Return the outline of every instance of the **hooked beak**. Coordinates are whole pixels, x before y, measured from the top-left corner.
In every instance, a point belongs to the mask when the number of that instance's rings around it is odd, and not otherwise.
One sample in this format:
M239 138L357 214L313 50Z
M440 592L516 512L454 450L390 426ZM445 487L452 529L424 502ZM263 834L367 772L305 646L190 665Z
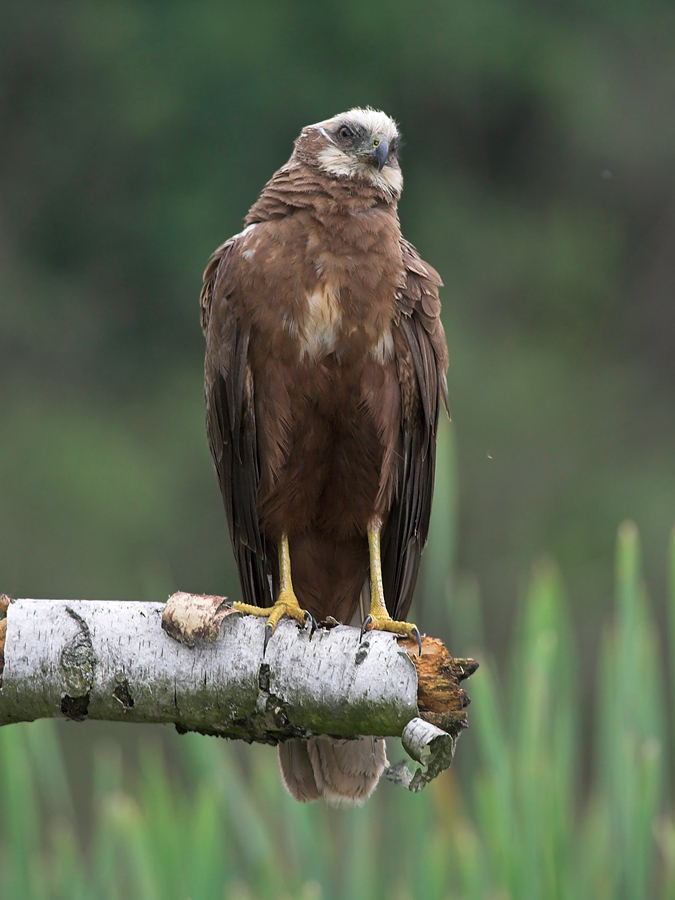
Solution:
M389 143L383 135L377 135L374 141L372 149L368 154L368 160L381 171L387 160L389 152Z

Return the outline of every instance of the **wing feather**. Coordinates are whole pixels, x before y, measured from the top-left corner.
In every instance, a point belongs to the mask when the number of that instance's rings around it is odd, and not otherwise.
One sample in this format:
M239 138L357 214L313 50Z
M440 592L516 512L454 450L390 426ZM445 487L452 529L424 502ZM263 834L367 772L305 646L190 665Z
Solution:
M269 552L260 530L256 503L260 471L259 453L254 401L254 383L248 359L250 329L237 315L237 305L233 297L236 292L236 277L233 272L237 251L237 238L232 238L215 252L206 269L201 297L202 326L206 337L205 380L206 415L208 440L225 507L244 600L250 604L265 606L271 603Z
M447 408L447 349L441 320L438 288L442 283L436 271L421 259L412 245L402 239L401 245L406 279L396 298L401 320L393 338L401 393L401 425L399 435L400 462L396 494L385 525L382 542L382 563L385 598L391 617L400 620L407 616L412 600L422 551L427 540L433 490L439 409L441 399Z

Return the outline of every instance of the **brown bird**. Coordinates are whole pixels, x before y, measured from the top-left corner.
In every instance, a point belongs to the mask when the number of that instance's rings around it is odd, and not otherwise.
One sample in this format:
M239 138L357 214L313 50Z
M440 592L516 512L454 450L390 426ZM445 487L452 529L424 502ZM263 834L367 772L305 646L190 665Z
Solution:
M205 388L208 439L224 500L245 603L234 604L244 612L267 617L265 647L281 616L352 623L363 592L370 607L361 632L371 628L420 637L416 626L404 621L410 607L430 518L440 400L447 404L447 349L440 317L439 276L401 236L397 207L403 181L397 155L399 132L393 119L374 109L354 109L302 130L289 162L275 173L246 217L244 230L218 247L205 270L201 301L201 322L206 337ZM384 741L371 738L349 743L320 738L288 741L278 749L282 772L288 790L299 800L358 801L371 793L386 763Z

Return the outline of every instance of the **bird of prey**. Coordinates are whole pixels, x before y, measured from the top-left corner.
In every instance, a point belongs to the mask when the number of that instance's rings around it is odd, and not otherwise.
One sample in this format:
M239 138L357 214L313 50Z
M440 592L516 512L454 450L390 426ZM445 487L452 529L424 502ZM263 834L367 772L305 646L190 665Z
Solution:
M378 629L420 638L416 626L406 621L429 525L440 401L447 405L447 348L440 318L439 275L402 236L396 207L402 190L397 124L380 110L356 108L301 130L289 161L274 174L247 215L244 230L218 247L207 265L201 297L201 320L206 339L205 388L208 439L226 509L244 602L234 604L240 611L266 617L265 648L281 616L352 623L358 613L362 594L369 609L361 630ZM386 763L383 740L368 738L345 743L321 738L280 744L279 755L285 785L298 800L360 801L371 793Z

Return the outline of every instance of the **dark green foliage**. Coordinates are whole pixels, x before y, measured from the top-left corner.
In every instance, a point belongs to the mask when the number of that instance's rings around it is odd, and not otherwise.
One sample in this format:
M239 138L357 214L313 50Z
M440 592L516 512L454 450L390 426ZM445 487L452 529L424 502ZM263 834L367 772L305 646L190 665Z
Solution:
M668 0L595 5L483 0L459 3L352 2L154 3L30 0L5 4L0 40L0 357L2 364L0 468L0 565L2 589L15 594L159 599L175 587L216 592L235 589L224 520L203 433L197 297L204 263L217 243L236 231L267 177L286 160L300 127L355 104L380 105L402 122L406 184L401 209L404 232L445 278L444 317L451 351L450 398L457 427L460 515L459 565L476 574L484 590L490 645L506 630L521 573L542 551L555 554L572 589L576 611L599 607L609 595L609 562L615 524L629 515L644 533L650 579L663 588L657 550L671 522L674 482L672 201L675 137L670 127L675 58L667 38L675 24Z

